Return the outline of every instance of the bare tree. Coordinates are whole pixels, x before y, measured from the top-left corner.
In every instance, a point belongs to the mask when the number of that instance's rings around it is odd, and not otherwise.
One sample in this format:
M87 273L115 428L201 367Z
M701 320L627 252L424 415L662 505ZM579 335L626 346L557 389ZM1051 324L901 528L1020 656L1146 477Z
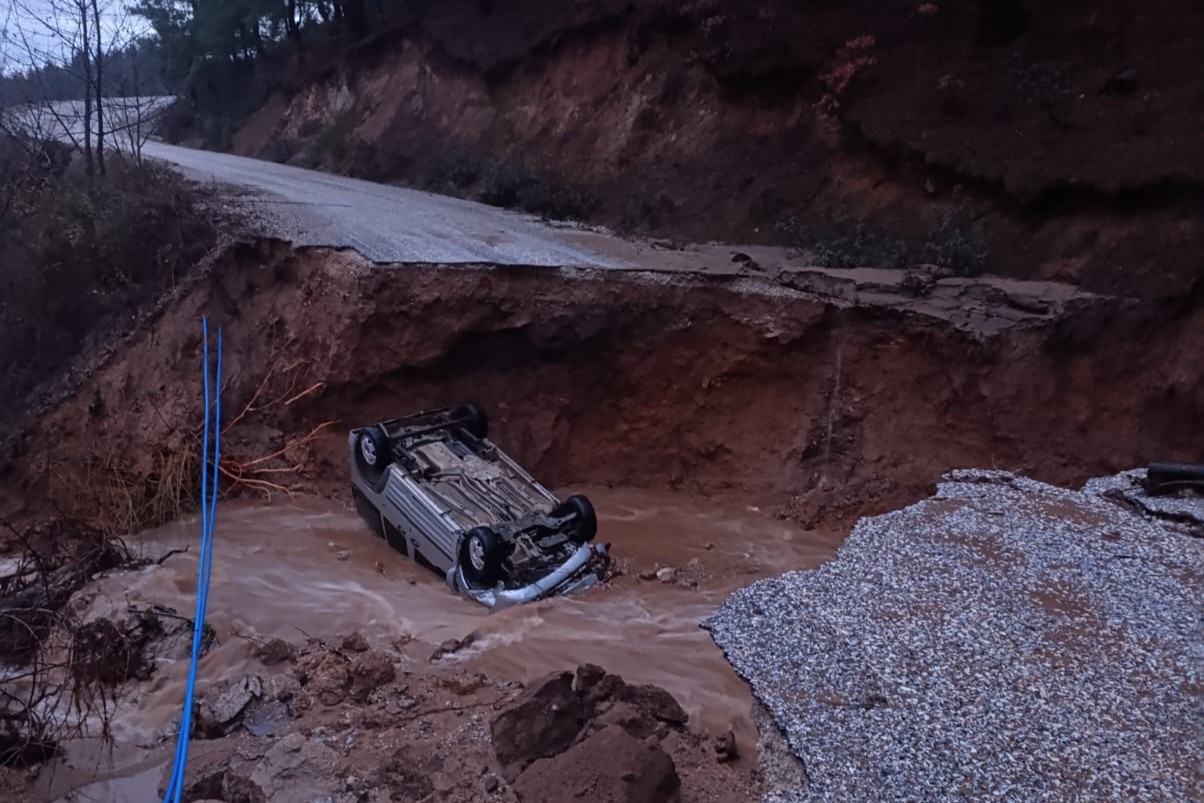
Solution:
M135 46L145 31L121 0L14 0L17 20L16 33L8 37L18 53L18 59L27 65L56 64L55 75L69 74L79 83L78 102L37 103L38 99L54 96L51 86L38 86L46 80L47 70L27 70L32 96L25 98L26 109L2 122L8 130L20 127L28 136L50 135L70 142L83 153L88 174L106 175L110 145L129 150L138 160L152 129L152 122L167 108L162 99L143 96L137 69L132 77L119 67L115 75L110 68L113 56Z
M103 176L106 172L104 152L105 125L104 121L105 115L103 74L105 57L104 50L103 31L98 0L91 0L91 6L95 44L94 56L95 70L95 79L93 83L97 116L96 150L99 173Z

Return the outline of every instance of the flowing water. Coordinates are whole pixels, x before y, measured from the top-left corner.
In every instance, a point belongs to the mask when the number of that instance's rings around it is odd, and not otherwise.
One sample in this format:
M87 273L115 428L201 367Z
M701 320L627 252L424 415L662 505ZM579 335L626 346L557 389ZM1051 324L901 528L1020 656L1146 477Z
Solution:
M333 502L308 500L295 504L232 503L219 510L208 616L221 641L200 663L201 686L261 670L250 642L235 635L333 639L359 629L372 643L387 644L403 634L434 644L476 633L474 644L450 657L467 668L522 681L592 661L632 682L657 684L674 693L698 727L713 733L732 728L746 750L756 741L749 717L749 692L699 625L735 587L791 569L812 568L831 557L841 538L839 534L802 531L750 508L668 493L586 488L600 513L599 539L608 541L629 574L581 597L553 599L492 614L452 593L437 575L410 562L371 535L355 513ZM150 801L165 764L165 751L140 748L169 726L182 701L186 661L172 661L159 667L154 679L143 684L113 723L118 748L110 753L83 742L57 770L45 791L48 799ZM142 605L161 602L189 616L195 599L195 546L199 524L189 520L144 534L131 543L151 558L191 545L193 549L131 574L104 578L99 587L101 601ZM697 588L639 580L637 574L659 565L684 568L694 557L699 560L686 576L702 575Z

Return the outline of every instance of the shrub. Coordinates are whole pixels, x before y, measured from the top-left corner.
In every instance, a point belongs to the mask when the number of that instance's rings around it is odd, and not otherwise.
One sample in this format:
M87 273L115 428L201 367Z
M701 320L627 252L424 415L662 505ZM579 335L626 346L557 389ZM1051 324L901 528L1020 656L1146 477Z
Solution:
M905 242L862 220L857 220L850 226L839 227L833 235L818 234L795 218L791 217L777 223L775 228L785 239L788 245L800 253L811 252L817 265L824 267L842 268L863 267L881 267L898 268L905 267L911 260L910 251Z
M118 320L128 320L138 307L169 287L210 248L216 238L213 223L201 209L199 196L178 174L150 163L139 165L114 152L110 155L108 176L90 181L60 160L25 162L11 156L23 148L12 140L0 139L0 151L8 151L9 158L0 157L0 207L8 209L0 220L0 306L0 374L7 378L0 386L0 407L14 411L31 388L54 376L80 348L88 335Z
M287 163L301 150L301 143L292 138L284 136L278 136L273 139L268 147L267 158L278 163Z
M335 115L327 126L319 133L317 141L319 152L329 157L336 163L341 163L348 154L352 136L356 123L356 117L349 109Z
M990 253L983 227L969 220L963 211L958 210L943 217L931 231L922 253L924 261L943 267L960 276L978 276L984 272Z

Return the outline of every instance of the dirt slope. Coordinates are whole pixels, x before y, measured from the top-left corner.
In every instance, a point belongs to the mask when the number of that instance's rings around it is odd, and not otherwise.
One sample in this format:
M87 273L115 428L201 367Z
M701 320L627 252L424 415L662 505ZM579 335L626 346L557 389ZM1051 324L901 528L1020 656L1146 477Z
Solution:
M892 306L836 306L823 297L763 281L649 274L478 267L373 267L353 254L263 244L237 250L189 287L26 438L24 456L4 486L31 508L54 506L131 529L174 515L174 499L191 500L199 412L199 317L206 313L225 329L226 482L232 490L254 491L258 480L343 491L348 427L473 397L491 411L495 440L551 485L582 483L735 492L750 503L784 504L802 522L878 511L923 495L942 470L983 464L1025 471L1047 481L1073 482L1152 459L1198 459L1191 433L1204 412L1204 390L1197 357L1204 345L1204 318L1198 298L1153 310L1104 298L1046 321L988 337Z
M1180 294L1202 275L1198 244L1204 223L1204 141L1197 135L1204 113L1204 9L1189 0L1158 0L1138 5L1125 0L1038 7L1013 1L884 5L863 0L823 3L650 0L572 4L535 0L507 4L455 0L414 3L394 28L344 51L291 56L273 97L233 138L236 151L464 194L555 215L576 215L633 230L697 240L796 241L856 264L937 260L1014 275L1080 282L1091 289L1155 295Z

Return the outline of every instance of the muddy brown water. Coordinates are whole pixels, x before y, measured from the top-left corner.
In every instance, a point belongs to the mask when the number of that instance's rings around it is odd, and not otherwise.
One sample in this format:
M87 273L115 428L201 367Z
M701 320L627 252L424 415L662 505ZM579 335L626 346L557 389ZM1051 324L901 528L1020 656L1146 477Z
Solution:
M263 670L243 634L303 640L306 635L329 640L359 629L372 643L387 644L403 634L434 645L476 633L473 645L446 659L495 676L523 681L591 661L633 682L658 684L675 694L699 729L713 734L731 727L748 755L757 736L749 718L749 692L699 625L733 589L761 577L816 566L832 556L843 534L803 530L744 505L658 492L585 488L600 513L599 538L608 542L628 573L607 586L577 597L552 599L495 613L454 595L437 575L410 562L371 535L355 513L334 502L311 499L288 504L231 503L219 509L208 617L221 642L201 661L199 694L207 684ZM43 783L46 799L137 801L153 799L171 747L145 748L179 715L187 662L173 661L159 667L155 677L138 688L113 722L117 749L99 752L92 743L80 743ZM95 604L165 604L189 615L195 600L195 555L191 552L168 558L163 565L101 580ZM144 534L131 543L149 558L196 543L198 524L192 519ZM702 582L691 588L638 579L638 574L659 565L683 568L695 557Z

